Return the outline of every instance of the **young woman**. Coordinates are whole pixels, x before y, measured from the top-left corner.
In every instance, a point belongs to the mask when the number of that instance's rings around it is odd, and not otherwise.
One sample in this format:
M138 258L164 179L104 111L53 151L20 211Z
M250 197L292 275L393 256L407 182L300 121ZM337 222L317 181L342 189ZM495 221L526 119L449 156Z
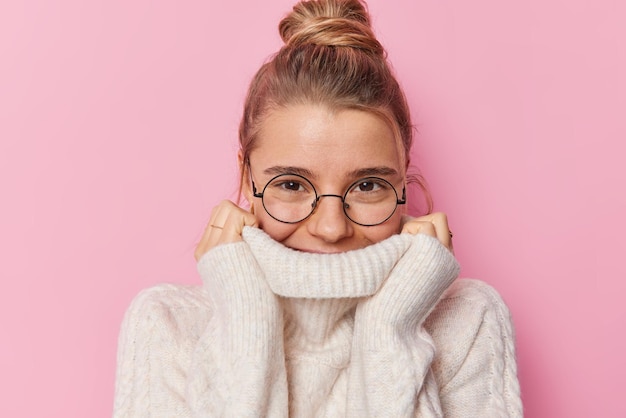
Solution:
M215 208L196 252L203 287L163 285L142 292L129 307L121 330L114 416L147 416L180 417L246 416L293 417L513 417L522 415L509 311L495 291L482 282L456 279L458 271L446 218L439 212L411 219L405 210L412 128L406 100L386 61L385 52L372 33L366 8L360 0L322 0L299 3L278 26L285 45L256 75L249 89L240 130L241 191L250 208L246 210L226 200Z

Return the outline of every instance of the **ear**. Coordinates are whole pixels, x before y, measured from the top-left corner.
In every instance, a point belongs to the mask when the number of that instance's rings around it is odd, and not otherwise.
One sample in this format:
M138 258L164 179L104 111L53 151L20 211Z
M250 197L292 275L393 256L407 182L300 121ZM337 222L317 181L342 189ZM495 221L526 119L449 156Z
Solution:
M237 155L238 165L241 175L241 193L251 206L253 202L253 196L251 184L251 179L249 170L249 166L244 160L242 150L239 150Z

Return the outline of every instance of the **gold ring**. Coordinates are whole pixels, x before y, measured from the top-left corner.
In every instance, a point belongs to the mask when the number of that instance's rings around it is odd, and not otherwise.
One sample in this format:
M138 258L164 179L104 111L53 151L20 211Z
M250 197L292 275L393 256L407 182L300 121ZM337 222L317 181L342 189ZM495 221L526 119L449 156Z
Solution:
M218 226L216 225L210 224L210 227L219 229L223 229L223 228L222 226Z

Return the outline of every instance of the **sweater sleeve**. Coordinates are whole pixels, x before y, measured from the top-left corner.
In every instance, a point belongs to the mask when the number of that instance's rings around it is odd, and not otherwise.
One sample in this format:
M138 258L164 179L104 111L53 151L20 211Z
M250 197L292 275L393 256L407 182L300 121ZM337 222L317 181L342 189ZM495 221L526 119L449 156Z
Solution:
M272 293L257 263L245 242L217 246L203 256L198 263L198 269L213 310L212 316L193 353L187 384L187 397L193 416L268 416L279 417L288 415L287 383L284 359L282 315L277 296Z
M200 335L201 330L205 328L210 314L210 308L199 287L162 284L142 291L134 299L127 310L122 323L119 337L115 394L113 416L117 418L146 417L187 417L191 416L185 397L186 380L192 353Z
M424 321L446 289L457 276L459 269L458 264L451 253L434 238L418 233L406 253L401 258L377 293L361 302L357 307L349 375L347 416L372 417L443 417L435 379L430 367L435 353L433 340L423 327Z
M499 294L490 286L480 281L464 279L456 281L449 289L425 322L425 326L438 348L432 367L439 384L442 409L446 417L465 417L469 416L518 418L523 416L515 355L514 332L509 311Z
M119 337L114 412L114 418L159 417L271 416L276 417L287 416L287 389L282 340L282 317L275 296L269 289L245 242L215 247L199 261L198 269L204 281L204 287L163 284L144 290L133 300L124 317Z

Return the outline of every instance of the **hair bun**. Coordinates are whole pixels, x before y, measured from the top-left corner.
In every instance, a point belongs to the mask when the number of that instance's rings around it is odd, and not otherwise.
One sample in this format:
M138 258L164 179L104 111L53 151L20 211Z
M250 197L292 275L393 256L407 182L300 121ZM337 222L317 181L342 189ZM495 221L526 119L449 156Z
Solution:
M359 0L312 0L300 2L294 6L293 11L280 22L279 27L280 36L287 46L298 46L308 44L327 46L336 46L358 48L379 55L384 55L384 49L375 37L370 24L370 18L365 5Z

